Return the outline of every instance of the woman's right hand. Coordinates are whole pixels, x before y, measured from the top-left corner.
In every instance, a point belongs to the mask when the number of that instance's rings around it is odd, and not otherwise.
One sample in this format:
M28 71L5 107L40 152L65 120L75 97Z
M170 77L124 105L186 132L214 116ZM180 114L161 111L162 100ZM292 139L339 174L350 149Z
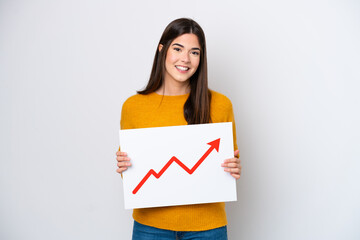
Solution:
M119 174L120 173L124 172L127 168L131 166L130 159L131 158L127 157L127 153L125 152L118 151L117 153L116 151L116 157L118 164L117 162L118 169L116 170Z

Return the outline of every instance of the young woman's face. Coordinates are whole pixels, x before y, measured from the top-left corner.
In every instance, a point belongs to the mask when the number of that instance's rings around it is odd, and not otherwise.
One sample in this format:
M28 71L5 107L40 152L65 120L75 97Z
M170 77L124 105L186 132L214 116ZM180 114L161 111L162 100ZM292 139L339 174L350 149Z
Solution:
M197 36L194 34L183 34L173 40L168 49L165 62L165 83L175 83L187 85L191 76L195 73L199 65L200 59L200 45ZM163 47L160 45L159 50Z

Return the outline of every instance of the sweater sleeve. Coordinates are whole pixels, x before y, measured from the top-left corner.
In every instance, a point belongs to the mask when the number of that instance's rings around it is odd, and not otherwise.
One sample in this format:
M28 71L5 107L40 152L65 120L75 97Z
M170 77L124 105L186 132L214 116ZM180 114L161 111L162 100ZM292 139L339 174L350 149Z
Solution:
M130 96L124 103L123 102L121 113L120 125L120 129L129 129L133 128L130 126L132 125L131 120L132 119L131 112L132 107L133 103L133 102Z
M234 151L237 150L238 150L236 132L236 127L234 114L233 110L233 106L230 100L226 97L225 97L223 101L223 107L224 113L223 111L224 117L224 121L227 122L232 122L233 136Z
M120 124L120 129L125 129L125 127L123 127L127 125L126 115L127 115L126 103L125 101L122 107L121 113Z
M212 95L211 108L212 115L211 116L214 123L219 122L232 122L233 134L233 138L234 150L238 150L237 140L236 135L236 127L232 103L229 98L222 94L214 91L212 91Z
M237 150L238 150L237 140L236 133L236 127L234 114L233 109L232 103L230 101L230 106L228 114L228 118L227 120L228 122L232 122L233 134L234 151ZM236 156L239 157L239 154Z
M127 126L129 125L128 120L128 110L129 106L128 101L127 99L123 104L122 107L120 121L120 128L121 130L126 129L130 128ZM121 146L119 145L118 151L121 151ZM121 178L123 178L123 174L121 172Z

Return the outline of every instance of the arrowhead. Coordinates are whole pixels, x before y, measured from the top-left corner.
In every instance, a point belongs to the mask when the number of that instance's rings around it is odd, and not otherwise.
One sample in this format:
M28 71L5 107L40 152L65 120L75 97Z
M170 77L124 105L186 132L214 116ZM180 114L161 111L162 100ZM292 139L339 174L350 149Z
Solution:
M216 149L217 153L219 151L220 139L220 138L217 139L211 142L207 143L207 144L211 145L211 149Z

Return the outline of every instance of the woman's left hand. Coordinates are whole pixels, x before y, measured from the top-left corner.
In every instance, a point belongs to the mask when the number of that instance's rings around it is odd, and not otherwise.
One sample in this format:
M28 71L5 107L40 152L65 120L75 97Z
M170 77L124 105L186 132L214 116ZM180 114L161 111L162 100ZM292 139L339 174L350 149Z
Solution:
M223 162L221 166L224 167L224 171L229 172L235 179L239 179L241 174L241 168L242 168L240 163L240 159L236 157L239 153L239 150L236 150L234 153L234 158L224 160L224 164Z

